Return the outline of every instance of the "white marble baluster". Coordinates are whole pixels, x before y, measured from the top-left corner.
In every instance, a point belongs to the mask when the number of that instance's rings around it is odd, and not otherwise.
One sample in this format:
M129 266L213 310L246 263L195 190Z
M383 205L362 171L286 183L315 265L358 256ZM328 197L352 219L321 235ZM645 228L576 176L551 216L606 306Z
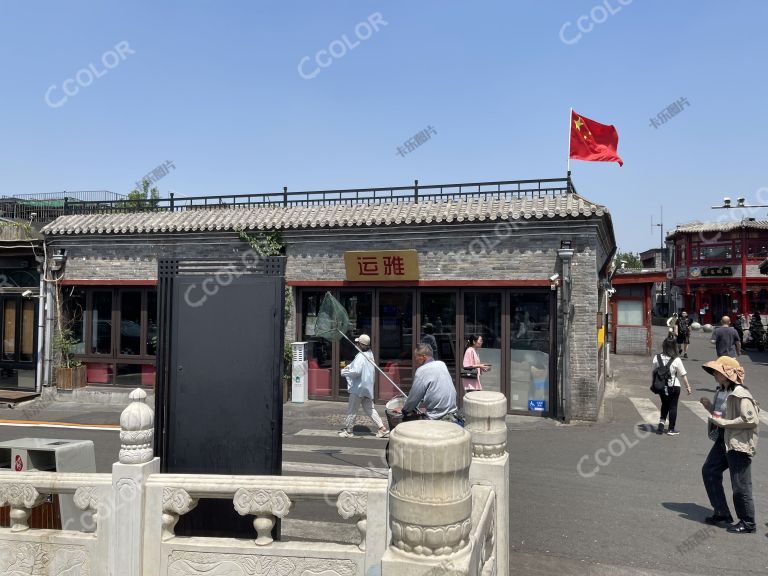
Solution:
M164 541L174 537L174 529L178 521L180 516L188 513L196 507L198 503L198 499L192 497L183 489L164 488L163 492L162 539Z
M0 485L0 506L10 506L11 532L20 532L29 530L28 521L32 508L38 506L43 502L45 495L39 493L31 484L15 483Z
M271 533L277 518L282 518L288 514L292 506L292 502L283 490L256 489L252 490L241 488L235 493L233 500L236 511L242 516L255 515L254 526L257 532L256 545L265 546L273 542Z

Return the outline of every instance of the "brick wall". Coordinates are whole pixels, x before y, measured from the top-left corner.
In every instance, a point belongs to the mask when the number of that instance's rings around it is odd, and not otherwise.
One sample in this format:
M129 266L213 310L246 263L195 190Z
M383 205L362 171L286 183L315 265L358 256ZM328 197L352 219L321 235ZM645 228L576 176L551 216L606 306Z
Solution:
M598 270L612 247L606 245L606 221L595 218L590 220L550 221L525 221L517 224L473 222L448 224L411 225L329 230L290 230L283 233L288 258L286 275L288 280L344 280L343 252L354 250L416 249L419 256L420 278L424 280L532 280L547 281L554 273L563 273L557 252L562 240L570 240L575 251L572 263L572 297L573 311L569 343L571 367L570 397L573 419L597 419L602 388L598 379L597 314L599 309ZM197 234L162 234L57 236L47 238L51 247L67 247L67 260L63 278L71 280L108 280L157 279L156 263L159 256L236 258L250 249L232 232ZM558 314L558 341L562 343L563 322L561 310Z

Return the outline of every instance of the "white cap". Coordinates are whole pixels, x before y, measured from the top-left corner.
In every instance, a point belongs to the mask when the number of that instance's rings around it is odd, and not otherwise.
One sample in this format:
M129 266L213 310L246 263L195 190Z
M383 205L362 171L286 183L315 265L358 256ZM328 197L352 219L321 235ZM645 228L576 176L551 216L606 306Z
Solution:
M356 342L363 345L370 346L370 344L371 340L369 336L365 334L363 334L356 338L355 341Z

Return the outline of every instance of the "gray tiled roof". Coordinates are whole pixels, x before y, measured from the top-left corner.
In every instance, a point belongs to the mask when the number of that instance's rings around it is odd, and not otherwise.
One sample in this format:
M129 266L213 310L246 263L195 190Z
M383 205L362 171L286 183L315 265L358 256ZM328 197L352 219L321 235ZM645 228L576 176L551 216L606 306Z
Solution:
M608 214L607 208L590 202L578 194L572 193L566 195L542 198L513 198L475 197L453 200L410 202L386 202L374 204L342 204L303 206L221 207L170 212L75 215L61 216L43 228L43 232L50 235L69 234L109 234L173 232L185 231L194 232L232 230L241 227L245 229L290 229L346 227L405 224L533 219L553 219L601 217Z
M672 237L679 233L705 233L728 232L741 229L743 225L746 228L760 230L768 229L768 221L764 220L757 220L747 221L735 220L736 221L718 222L704 222L696 221L685 224L677 225L676 228L668 233L668 237Z

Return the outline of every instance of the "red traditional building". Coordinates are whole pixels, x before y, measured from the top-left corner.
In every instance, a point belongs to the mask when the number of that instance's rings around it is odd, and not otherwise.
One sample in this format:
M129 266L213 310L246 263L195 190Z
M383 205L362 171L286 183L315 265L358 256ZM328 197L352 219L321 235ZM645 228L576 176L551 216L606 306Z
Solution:
M763 314L768 313L768 279L760 273L759 265L768 258L768 221L746 218L738 221L715 223L695 222L679 226L667 236L667 241L672 249L673 257L672 293L675 310L686 309L693 318L704 324L717 322L721 316L740 314L748 315L757 311Z

